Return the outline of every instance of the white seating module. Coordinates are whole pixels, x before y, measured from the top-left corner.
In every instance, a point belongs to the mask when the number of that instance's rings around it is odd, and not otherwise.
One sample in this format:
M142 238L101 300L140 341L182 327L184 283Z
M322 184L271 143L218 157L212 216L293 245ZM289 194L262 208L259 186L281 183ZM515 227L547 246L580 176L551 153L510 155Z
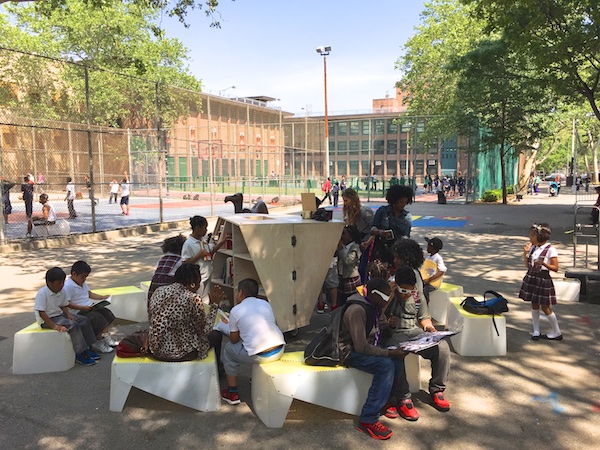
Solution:
M112 363L110 395L110 403L109 410L117 412L122 412L132 386L141 390L173 402L201 411L215 411L219 409L220 403L219 382L214 350L211 349L206 359L181 362L165 362L146 357L122 358L115 356Z
M143 322L148 321L147 302L147 292L135 286L118 287L99 289L95 289L94 292L100 295L111 295L111 305L108 307L117 318L137 322Z
M450 300L448 314L448 330L455 330L462 329L461 332L450 337L450 341L455 352L463 356L502 356L506 355L507 348L506 341L506 318L502 315L483 315L473 314L465 311L461 305L463 297L452 297ZM492 318L494 319L498 331L497 335Z
M285 353L281 360L265 364L252 365L252 401L254 410L263 423L270 428L282 428L293 399L299 400L350 414L359 415L372 381L372 375L354 368L339 367L324 367L310 366L303 363L303 352ZM410 354L405 357L406 372L411 392L420 392L420 363L418 355Z
M439 288L429 293L429 308L430 314L435 323L441 325L447 325L447 316L449 305L449 301L451 297L463 297L463 287L461 286L443 282Z
M74 366L75 360L75 354L69 333L41 328L39 324L33 322L33 324L17 332L14 336L13 359L13 374L29 374L64 371L68 370Z

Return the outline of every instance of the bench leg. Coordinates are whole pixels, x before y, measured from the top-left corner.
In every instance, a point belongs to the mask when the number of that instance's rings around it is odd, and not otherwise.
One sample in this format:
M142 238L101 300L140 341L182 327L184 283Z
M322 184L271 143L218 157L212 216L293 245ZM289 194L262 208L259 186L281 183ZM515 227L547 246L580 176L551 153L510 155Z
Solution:
M278 393L270 376L263 371L260 364L256 364L252 366L252 402L254 411L264 424L270 428L282 428L290 408L293 398Z
M132 385L119 380L113 372L111 377L110 394L110 402L109 407L110 411L117 412L121 412L123 409L131 389Z

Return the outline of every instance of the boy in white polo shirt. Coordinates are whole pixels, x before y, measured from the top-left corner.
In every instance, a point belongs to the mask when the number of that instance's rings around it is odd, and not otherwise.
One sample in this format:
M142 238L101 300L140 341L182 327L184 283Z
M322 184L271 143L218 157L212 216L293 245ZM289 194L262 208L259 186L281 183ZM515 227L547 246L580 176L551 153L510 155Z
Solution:
M62 332L69 332L76 355L76 362L83 365L94 365L96 359L100 359L99 355L92 351L90 347L96 340L92 327L86 317L71 314L67 308L68 302L67 295L63 288L67 274L60 268L54 267L46 271L46 285L38 291L35 300L34 308L36 319L42 328L47 328Z
M222 359L227 378L228 386L221 394L222 399L232 405L240 403L237 385L237 377L240 364L261 364L279 360L283 355L285 347L285 342L283 334L276 324L272 308L266 300L256 298L259 288L258 281L248 278L239 282L235 300L236 305L232 309L229 317L230 341L224 347Z
M112 339L108 333L109 325L114 321L115 317L108 308L99 306L93 307L97 304L91 300L103 300L108 298L108 295L100 295L91 291L86 281L91 271L91 267L84 261L76 261L71 268L71 276L65 281L64 290L66 291L69 302L69 309L71 313L86 317L89 319L97 339L97 342L92 345L93 350L99 353L109 353L113 351L113 347L119 343Z

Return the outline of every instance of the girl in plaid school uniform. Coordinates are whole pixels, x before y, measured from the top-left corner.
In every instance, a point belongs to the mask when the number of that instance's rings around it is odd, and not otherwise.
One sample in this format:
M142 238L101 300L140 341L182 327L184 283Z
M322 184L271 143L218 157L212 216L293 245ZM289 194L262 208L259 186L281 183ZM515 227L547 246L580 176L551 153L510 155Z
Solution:
M556 304L556 298L554 286L549 271L558 272L558 252L548 241L551 234L550 226L546 223L541 224L533 224L530 230L530 243L524 246L523 260L528 270L520 290L519 297L525 301L531 301L533 331L531 339L535 341L541 339L562 340L562 336L555 313L551 310L551 306ZM540 335L540 308L544 313L553 329L551 333Z

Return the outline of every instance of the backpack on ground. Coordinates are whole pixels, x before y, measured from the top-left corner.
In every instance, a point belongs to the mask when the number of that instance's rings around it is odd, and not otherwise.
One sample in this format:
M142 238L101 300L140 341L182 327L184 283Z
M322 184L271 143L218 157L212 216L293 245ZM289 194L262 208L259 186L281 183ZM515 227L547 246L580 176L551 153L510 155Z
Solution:
M139 357L149 355L149 330L139 330L129 335L128 335L121 339L116 349L116 353L118 357L126 358Z
M364 302L357 300L348 300L343 306L335 310L332 315L332 320L330 325L320 330L316 337L306 346L304 353L304 363L308 365L319 366L335 366L344 365L345 361L349 355L349 351L341 351L338 345L343 316L347 308L352 304L359 304L364 308L367 315L367 319L366 324L373 324L375 319L375 313L372 306ZM370 332L372 327L367 326L367 336Z
M461 305L465 311L473 314L488 315L499 315L509 310L508 305L508 301L500 294L491 290L489 290L484 293L484 301L479 301L472 297L466 297L461 303ZM494 327L498 336L499 334L494 317L492 317ZM485 298L489 293L492 297L488 299Z

